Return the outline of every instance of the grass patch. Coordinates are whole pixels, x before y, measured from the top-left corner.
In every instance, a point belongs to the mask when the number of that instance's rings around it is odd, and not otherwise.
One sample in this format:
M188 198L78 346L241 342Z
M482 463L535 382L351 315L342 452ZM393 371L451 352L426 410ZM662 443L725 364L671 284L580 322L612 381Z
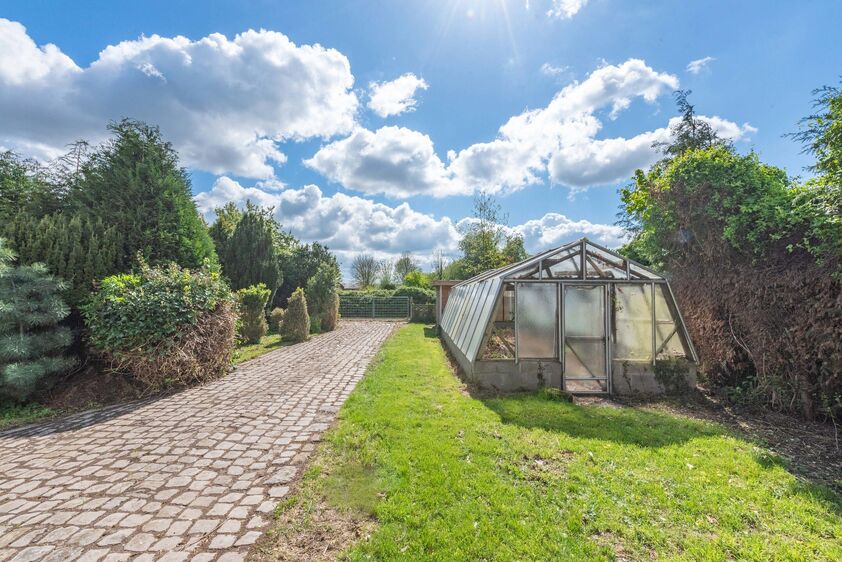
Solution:
M340 412L338 424L328 432L294 496L279 510L277 524L255 553L263 559L311 560L340 556L352 560L569 560L666 558L684 560L842 560L842 503L830 490L805 483L789 473L780 458L714 424L645 409L574 405L546 392L481 400L469 397L451 372L438 340L425 335L423 325L408 325L394 334Z
M57 414L57 410L38 404L26 404L22 405L14 404L0 404L0 430L15 426L27 424L42 418L49 417Z
M246 344L240 345L235 349L233 363L236 364L255 358L280 347L290 345L290 342L283 342L280 334L270 333L261 338L260 342L253 344Z

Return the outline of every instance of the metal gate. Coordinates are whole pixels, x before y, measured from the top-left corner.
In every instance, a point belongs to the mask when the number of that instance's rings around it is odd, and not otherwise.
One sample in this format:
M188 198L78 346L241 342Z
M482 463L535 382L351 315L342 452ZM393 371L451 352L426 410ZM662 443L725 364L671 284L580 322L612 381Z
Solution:
M411 304L410 297L403 296L391 297L353 296L341 295L340 300L340 316L346 318L373 318L396 319L409 319L411 314Z

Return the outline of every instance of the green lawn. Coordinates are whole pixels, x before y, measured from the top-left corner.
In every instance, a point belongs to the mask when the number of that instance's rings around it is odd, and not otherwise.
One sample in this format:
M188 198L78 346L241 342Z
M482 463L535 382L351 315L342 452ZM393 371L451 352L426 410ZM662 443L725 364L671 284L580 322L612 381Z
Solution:
M54 409L38 404L12 405L13 404L0 404L0 430L13 426L22 425L35 421L39 419L51 416L57 413Z
M391 338L339 414L339 424L327 433L296 494L278 508L279 521L257 552L265 559L321 558L329 547L329 538L344 529L349 549L343 555L352 560L467 560L554 560L667 558L693 560L842 560L842 505L831 492L799 481L786 470L779 459L758 446L735 437L718 425L639 409L572 405L544 392L481 401L467 395L449 369L438 340L426 334L422 325L407 325Z
M290 345L290 342L283 342L280 335L274 333L270 333L263 337L259 343L255 344L246 344L238 346L235 350L234 354L233 363L237 364L254 358L269 352L280 347Z

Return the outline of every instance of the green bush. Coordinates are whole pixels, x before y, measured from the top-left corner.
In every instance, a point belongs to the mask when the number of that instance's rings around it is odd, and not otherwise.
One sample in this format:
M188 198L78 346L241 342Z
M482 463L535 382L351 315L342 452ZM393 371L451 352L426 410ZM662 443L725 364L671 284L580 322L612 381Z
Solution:
M431 287L429 278L426 274L419 270L413 270L408 272L404 278L403 285L410 287L415 287L427 289Z
M269 323L270 329L277 333L280 333L281 327L285 313L285 309L277 307L271 311Z
M30 396L40 383L51 374L67 370L74 365L74 361L63 354L72 341L72 335L68 329L56 325L70 313L60 294L65 287L63 282L49 274L42 264L14 267L9 264L15 256L0 238L0 397L22 400Z
M265 315L265 307L272 293L263 283L238 290L237 295L239 304L240 320L240 335L246 342L251 344L258 343L268 331L268 326Z
M235 315L231 291L218 273L203 269L193 272L173 264L159 269L142 264L139 273L106 277L83 309L91 345L118 370L127 371L152 388L206 380L224 374L229 367L235 341Z
M339 296L335 291L332 295L331 300L328 304L325 311L322 316L321 321L321 327L322 331L333 331L336 327L339 317Z
M423 304L435 302L436 297L435 292L431 289L426 289L418 287L404 286L400 286L394 291L392 296L406 296L412 298L413 302L417 304Z
M331 264L325 263L321 263L315 273L307 282L306 295L309 313L322 315L333 300L333 295L336 293L339 280L338 271Z
M310 318L307 309L307 303L303 289L297 288L288 300L288 305L281 328L281 334L284 339L294 342L301 342L306 340L310 331Z

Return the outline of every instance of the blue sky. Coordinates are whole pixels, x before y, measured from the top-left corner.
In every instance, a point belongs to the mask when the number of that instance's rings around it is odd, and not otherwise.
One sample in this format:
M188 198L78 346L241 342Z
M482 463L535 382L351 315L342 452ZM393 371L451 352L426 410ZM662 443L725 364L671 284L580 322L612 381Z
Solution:
M408 249L423 260L439 248L454 256L458 222L471 213L472 192L494 191L509 216L509 225L523 234L531 252L584 234L615 245L622 235L614 224L619 200L617 192L635 166L648 166L654 157L646 147L663 132L674 112L671 92L677 87L694 90L690 100L744 151L755 149L764 160L801 175L809 160L785 134L810 110L811 89L838 81L842 71L841 9L838 2L621 2L614 0L539 0L231 2L76 2L72 4L32 0L0 2L0 17L6 20L0 34L0 146L44 159L54 155L73 137L101 138L106 120L129 115L158 123L185 158L201 208L210 219L213 205L250 198L275 206L280 221L304 239L326 241L346 264L356 252L368 251L386 259ZM384 86L383 99L397 105L385 118L372 106L373 82ZM393 81L408 74L409 96ZM220 33L211 50L196 43ZM687 64L704 60L693 73ZM238 43L237 35L256 31Z

